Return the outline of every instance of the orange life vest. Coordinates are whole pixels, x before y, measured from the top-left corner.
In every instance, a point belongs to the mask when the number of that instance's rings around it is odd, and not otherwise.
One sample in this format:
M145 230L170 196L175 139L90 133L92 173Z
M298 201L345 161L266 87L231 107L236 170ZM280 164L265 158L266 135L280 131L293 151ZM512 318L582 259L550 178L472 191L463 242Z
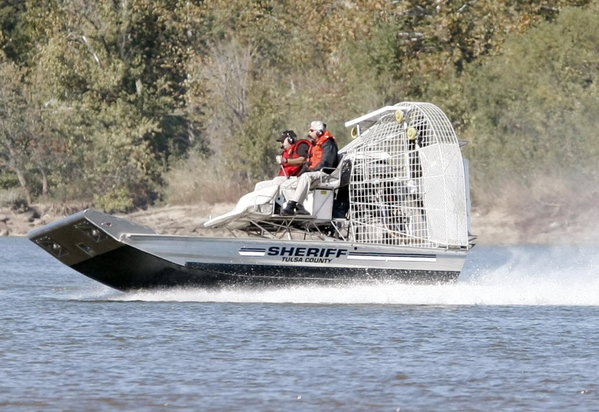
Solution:
M303 139L297 141L282 152L282 159L292 159L300 157L298 149L301 144L308 144L309 150L310 151L312 147L312 143L307 140ZM295 165L291 165L284 161L278 175L281 176L297 176L302 168L302 164Z
M334 136L326 129L323 134L319 137L315 144L311 147L309 161L308 165L310 170L311 169L321 163L323 155L323 151L322 147L324 143L330 139L332 139L336 142Z

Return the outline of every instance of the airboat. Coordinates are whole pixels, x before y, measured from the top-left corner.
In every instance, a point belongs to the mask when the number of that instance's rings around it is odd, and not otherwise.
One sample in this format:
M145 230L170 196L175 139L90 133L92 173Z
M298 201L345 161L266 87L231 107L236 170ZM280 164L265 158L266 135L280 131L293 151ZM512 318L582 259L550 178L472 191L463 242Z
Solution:
M403 102L392 106L386 106L345 123L353 139L339 151L338 166L312 187L304 205L307 215L281 216L280 212L295 186L296 178L280 177L256 184L254 191L243 196L231 212L206 220L204 227L226 229L231 236L213 237L165 235L131 221L93 209L87 209L30 232L29 239L63 263L94 280L121 291L175 287L213 287L291 284L297 283L394 282L439 283L457 279L476 238L470 234L470 211L468 165L461 152L462 145L445 113L432 103Z

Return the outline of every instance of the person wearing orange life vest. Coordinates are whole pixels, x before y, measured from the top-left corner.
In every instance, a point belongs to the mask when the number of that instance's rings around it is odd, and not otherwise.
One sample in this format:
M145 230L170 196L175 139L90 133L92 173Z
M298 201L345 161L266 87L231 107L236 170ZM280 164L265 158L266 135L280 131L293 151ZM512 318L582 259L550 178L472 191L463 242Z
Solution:
M277 163L281 165L280 171L278 176L286 176L284 177L298 176L305 162L308 157L311 146L311 142L305 139L297 139L297 136L293 130L287 130L282 132L277 141L283 144L283 150L282 154L276 157Z
M281 216L291 216L297 213L302 214L309 214L302 205L312 184L320 180L327 173L323 171L323 168L331 168L336 167L338 147L334 136L326 129L326 125L321 121L314 121L310 123L309 136L313 144L310 150L308 162L304 163L295 191L290 197L285 207L281 211Z

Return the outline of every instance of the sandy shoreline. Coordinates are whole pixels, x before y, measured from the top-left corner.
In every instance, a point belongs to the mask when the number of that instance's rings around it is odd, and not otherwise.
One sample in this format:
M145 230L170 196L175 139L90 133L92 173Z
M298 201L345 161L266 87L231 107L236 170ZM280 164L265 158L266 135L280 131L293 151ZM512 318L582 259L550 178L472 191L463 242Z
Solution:
M501 210L480 211L475 209L472 214L472 223L473 231L477 236L477 243L495 245L524 244L599 244L599 231L594 223L599 221L599 210L587 210L585 214L538 215L533 218L529 216L516 216ZM205 236L226 236L228 232L221 230L211 230L204 228L202 224L211 217L225 213L233 208L233 204L201 204L197 205L179 205L155 207L121 216L152 228L157 232L163 234ZM55 221L82 208L51 205L33 205L28 211L16 211L0 207L0 236L24 236L33 229Z

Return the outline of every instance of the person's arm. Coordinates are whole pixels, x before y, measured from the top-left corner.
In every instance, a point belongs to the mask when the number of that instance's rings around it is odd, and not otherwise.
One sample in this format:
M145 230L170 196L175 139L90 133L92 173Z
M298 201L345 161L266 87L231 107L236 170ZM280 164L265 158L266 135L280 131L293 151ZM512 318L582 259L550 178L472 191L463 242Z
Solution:
M305 161L306 160L305 158L300 156L301 157L294 158L290 158L284 159L283 164L296 165L302 165Z
M277 156L277 162L283 165L287 164L292 165L303 165L308 157L309 155L309 145L303 142L298 145L296 152L299 156L296 158L284 158L281 156Z
M305 160L309 157L309 153L310 145L307 141L303 141L299 143L297 150L297 154L302 158Z

